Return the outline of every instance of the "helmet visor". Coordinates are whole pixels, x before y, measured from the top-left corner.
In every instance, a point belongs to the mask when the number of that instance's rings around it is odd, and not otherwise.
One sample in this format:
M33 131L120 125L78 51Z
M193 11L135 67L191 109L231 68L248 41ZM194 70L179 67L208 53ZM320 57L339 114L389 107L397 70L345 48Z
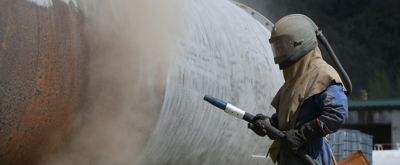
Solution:
M285 35L283 35L281 36L275 37L270 39L269 41L274 55L275 62L278 63L279 63L284 60L288 57L289 52L291 52L293 48L291 38Z

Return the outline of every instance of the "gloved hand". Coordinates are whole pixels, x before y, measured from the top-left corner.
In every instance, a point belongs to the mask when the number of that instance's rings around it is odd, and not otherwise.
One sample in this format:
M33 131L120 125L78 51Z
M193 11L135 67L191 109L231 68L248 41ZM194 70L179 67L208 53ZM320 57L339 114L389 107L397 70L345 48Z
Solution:
M286 131L284 131L285 135L285 139L283 139L283 143L285 143L285 146L289 147L289 149L293 151L291 152L297 153L300 148L306 144L310 143L314 140L322 137L326 135L325 134L321 129L318 124L317 120L315 119L304 124L298 129L293 129Z
M292 130L284 131L285 137L282 141L284 144L284 146L288 147L293 153L297 153L297 152L305 143L305 138L300 134L299 130L295 129L290 129Z
M254 119L255 120L254 124L252 123L248 123L248 128L252 130L258 135L262 137L265 137L263 136L268 135L269 138L273 140L275 139L272 135L268 133L266 129L265 129L267 124L271 125L270 119L269 117L262 114L257 114Z

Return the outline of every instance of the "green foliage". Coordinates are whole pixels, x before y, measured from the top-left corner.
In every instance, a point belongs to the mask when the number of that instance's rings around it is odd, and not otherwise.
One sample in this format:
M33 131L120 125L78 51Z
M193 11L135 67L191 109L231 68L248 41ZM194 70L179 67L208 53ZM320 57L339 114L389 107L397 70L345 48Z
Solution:
M400 91L400 70L398 73L397 71L396 78L395 90L396 89L395 91L397 92Z
M376 71L374 75L368 82L369 93L368 91L369 98L374 99L378 99L387 97L391 95L393 90L392 89L392 84L386 72L384 71Z

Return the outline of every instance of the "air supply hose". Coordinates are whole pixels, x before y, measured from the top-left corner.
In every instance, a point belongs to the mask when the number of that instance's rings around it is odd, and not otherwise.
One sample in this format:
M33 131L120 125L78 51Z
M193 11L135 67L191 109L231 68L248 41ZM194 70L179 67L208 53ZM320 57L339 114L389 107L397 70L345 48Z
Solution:
M351 94L352 90L352 84L350 79L348 75L343 67L340 62L332 48L329 43L325 36L323 35L322 30L317 30L316 33L318 39L322 44L328 52L329 56L333 62L335 66L336 69L338 69L340 77L344 80L344 85L347 90L346 93L347 97L348 96Z

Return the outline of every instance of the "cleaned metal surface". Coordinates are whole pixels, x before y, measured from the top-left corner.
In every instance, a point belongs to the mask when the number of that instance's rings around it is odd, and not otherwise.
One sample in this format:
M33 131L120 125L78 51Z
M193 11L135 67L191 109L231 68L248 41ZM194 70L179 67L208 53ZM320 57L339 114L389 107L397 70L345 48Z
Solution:
M186 12L184 37L180 44L181 49L171 70L167 85L165 98L157 126L145 149L145 157L143 164L241 164L266 164L267 160L251 156L265 154L267 147L272 142L264 138L260 138L247 129L247 124L228 115L202 101L203 95L208 94L221 98L253 114L262 113L270 114L273 112L270 102L275 93L283 81L278 69L274 63L272 54L268 40L270 32L248 14L238 7L227 1L207 1L191 1Z

